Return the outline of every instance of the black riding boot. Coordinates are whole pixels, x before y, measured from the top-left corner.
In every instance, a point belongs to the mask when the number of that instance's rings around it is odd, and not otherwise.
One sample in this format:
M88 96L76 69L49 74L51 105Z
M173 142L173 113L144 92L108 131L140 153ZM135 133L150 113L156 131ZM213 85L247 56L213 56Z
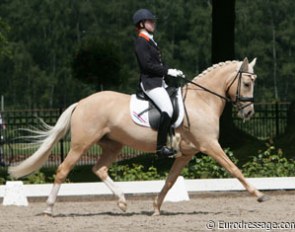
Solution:
M162 158L166 158L170 157L171 158L175 154L175 150L171 148L166 147L167 138L168 132L170 128L171 124L171 119L169 116L166 112L162 112L161 114L158 131L157 142L157 155Z

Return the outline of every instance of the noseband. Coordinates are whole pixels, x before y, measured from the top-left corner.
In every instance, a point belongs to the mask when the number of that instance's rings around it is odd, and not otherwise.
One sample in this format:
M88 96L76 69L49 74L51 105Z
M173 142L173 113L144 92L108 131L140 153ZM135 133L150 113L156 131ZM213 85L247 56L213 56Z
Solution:
M254 97L245 97L241 96L241 84L242 74L244 73L252 75L256 75L253 73L239 70L235 77L230 84L227 89L226 92L227 99L231 99L228 101L232 102L232 104L236 106L238 110L241 110L254 103ZM229 97L229 93L228 93L231 87L236 80L237 78L238 80L238 84L236 92L236 96L234 101ZM242 106L238 103L242 103L240 102L249 102L249 103Z

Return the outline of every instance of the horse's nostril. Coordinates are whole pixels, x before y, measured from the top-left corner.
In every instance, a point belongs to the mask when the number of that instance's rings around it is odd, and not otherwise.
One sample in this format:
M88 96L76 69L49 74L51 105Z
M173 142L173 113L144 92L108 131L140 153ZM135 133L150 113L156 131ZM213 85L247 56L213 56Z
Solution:
M246 117L248 117L252 115L252 110L251 110L247 112Z

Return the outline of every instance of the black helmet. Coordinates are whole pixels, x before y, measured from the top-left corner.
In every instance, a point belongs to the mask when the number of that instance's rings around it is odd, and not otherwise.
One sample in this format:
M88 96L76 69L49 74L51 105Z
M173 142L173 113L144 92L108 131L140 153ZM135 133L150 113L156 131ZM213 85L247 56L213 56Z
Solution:
M136 25L143 20L155 20L156 18L156 17L152 12L147 9L140 9L136 11L133 16L133 21L134 25Z

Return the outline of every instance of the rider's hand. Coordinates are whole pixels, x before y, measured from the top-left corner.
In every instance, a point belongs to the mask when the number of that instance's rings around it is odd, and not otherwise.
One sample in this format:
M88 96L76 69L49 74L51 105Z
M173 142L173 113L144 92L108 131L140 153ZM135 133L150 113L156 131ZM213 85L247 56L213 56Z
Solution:
M168 69L167 75L168 73L169 76L176 77L180 77L185 78L185 76L181 70L173 69Z

